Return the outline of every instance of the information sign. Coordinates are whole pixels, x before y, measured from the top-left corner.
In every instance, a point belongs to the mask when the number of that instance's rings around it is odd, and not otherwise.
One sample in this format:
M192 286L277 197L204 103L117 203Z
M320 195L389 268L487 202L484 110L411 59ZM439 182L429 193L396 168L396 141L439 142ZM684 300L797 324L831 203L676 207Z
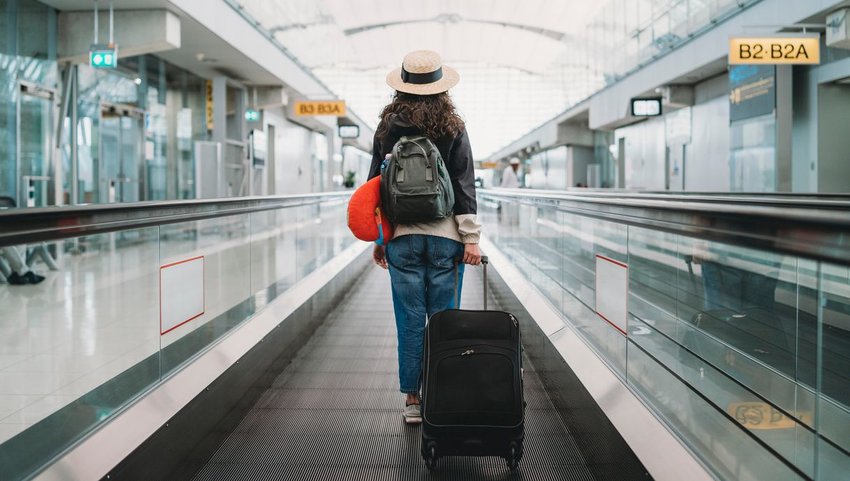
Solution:
M213 81L207 79L205 87L205 100L206 122L207 130L212 131L214 127L214 117L213 119L214 111L213 88Z
M791 64L820 64L820 43L819 34L811 35L764 37L739 37L730 39L729 65L754 64L766 64L770 65Z
M760 65L736 65L729 68L730 101L730 122L762 116L774 113L776 106L776 84L775 80L776 66Z
M346 106L345 101L339 100L329 100L327 101L296 101L294 104L294 114L298 116L320 116L324 115L333 116L346 116Z
M113 69L117 67L117 61L118 57L117 50L117 45L113 44L93 44L90 48L90 63L91 67L101 69Z

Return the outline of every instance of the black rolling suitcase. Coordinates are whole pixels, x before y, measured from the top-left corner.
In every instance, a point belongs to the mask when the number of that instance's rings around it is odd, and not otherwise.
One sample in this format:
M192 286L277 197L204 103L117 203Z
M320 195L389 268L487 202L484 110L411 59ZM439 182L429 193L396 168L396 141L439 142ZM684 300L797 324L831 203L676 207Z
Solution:
M520 332L517 318L506 312L486 310L486 257L484 257L484 311L452 309L437 313L430 318L426 327L424 343L421 448L427 467L433 470L438 459L444 456L499 456L505 459L509 468L514 470L522 456L524 433L524 405L521 360L522 356Z

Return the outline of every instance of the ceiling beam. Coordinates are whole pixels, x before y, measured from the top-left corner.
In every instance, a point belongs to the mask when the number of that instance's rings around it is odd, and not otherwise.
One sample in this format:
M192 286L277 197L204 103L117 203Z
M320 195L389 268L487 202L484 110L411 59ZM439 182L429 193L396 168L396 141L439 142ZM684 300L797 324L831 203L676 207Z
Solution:
M388 22L368 25L342 30L346 36L350 36L377 29L408 24L421 23L457 24L464 23L476 23L494 25L521 30L543 36L558 41L564 41L569 39L570 37L567 33L529 25L507 22L469 18L465 18L458 14L450 13L444 13L429 19L418 19L393 22Z

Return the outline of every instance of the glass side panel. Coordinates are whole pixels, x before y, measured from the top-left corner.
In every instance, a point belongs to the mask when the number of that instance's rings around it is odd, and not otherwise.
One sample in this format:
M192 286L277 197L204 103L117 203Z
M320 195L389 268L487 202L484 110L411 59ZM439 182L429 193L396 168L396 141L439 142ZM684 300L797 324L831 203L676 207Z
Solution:
M38 284L0 283L0 380L0 463L3 479L23 479L142 394L243 323L309 273L330 262L354 241L344 224L346 200L309 199L307 204L269 211L81 237L61 241L0 248L0 274L11 280L31 270L45 278Z
M561 256L559 252L560 226L556 221L558 214L557 210L550 208L526 205L519 205L517 224L520 230L515 258L517 267L527 275L550 301L554 305L560 305L562 301L562 294L563 274Z
M140 192L141 180L140 176L142 127L140 119L102 112L100 120L100 133L102 162L99 169L101 177L102 190L106 196L105 202L135 202L140 200Z
M317 266L322 265L329 259L333 257L336 246L335 237L335 220L333 215L335 210L338 210L338 206L331 206L326 204L324 205L317 205L315 211L316 219L314 220L316 228L315 233L317 238L315 239L317 254Z
M564 213L563 220L564 234L562 255L564 256L564 285L568 295L580 301L583 306L582 313L576 320L576 325L592 344L606 356L609 363L619 372L624 375L626 366L626 337L597 313L597 257L601 256L624 265L628 264L627 247L627 232L626 227L608 222L572 214ZM570 303L565 296L565 308Z
M30 207L44 207L51 204L48 197L48 191L51 171L49 163L51 158L51 152L52 112L53 108L52 99L48 99L26 95L20 95L20 111L19 154L21 190L19 196L18 205Z
M484 194L480 203L487 236L560 311L565 321L669 424L722 479L844 479L850 466L850 383L846 378L850 362L850 268L823 264L802 258L603 221L566 212L549 215L551 200ZM627 338L600 319L597 286L598 267L593 262L598 254L628 265L628 321ZM561 273L545 277L541 265L562 265ZM561 288L561 304L555 303Z
M159 380L159 311L158 288L159 228L154 227L70 239L54 243L3 247L0 269L19 271L33 269L47 278L39 284L18 285L0 284L0 297L4 306L0 313L0 463L13 480L32 470L76 440L141 392ZM27 252L31 255L30 267L25 266ZM57 270L49 271L52 262Z
M798 359L798 328L802 333L812 325L812 316L798 309L798 262L796 258L692 239L683 238L680 243L680 250L689 254L694 275L693 279L702 289L692 294L683 294L677 305L681 321L689 328L694 327L698 339L694 339L692 349L706 356L719 356L718 350L730 350L724 363L729 374L785 408L793 411L796 395L792 385L784 381L798 379L798 374L811 373L801 365L807 361ZM813 387L814 379L801 379Z
M294 285L297 279L297 266L300 262L297 246L297 209L284 209L251 214L251 291L256 292L277 283L279 287L284 288Z
M17 183L17 164L15 160L17 156L17 100L19 93L19 89L15 72L16 68L16 57L0 54L0 196L6 197L13 200L17 203L18 192ZM6 12L0 13L0 19L4 16Z
M687 289L688 282L682 282L683 277L687 279L687 265L679 254L675 235L637 228L630 228L628 240L629 260L629 309L631 316L666 336L675 338L678 327L678 320L676 314L676 301L679 288L684 285ZM633 338L638 342L645 337L638 335ZM646 333L645 329L637 332Z
M621 263L627 263L627 231L625 226L563 212L548 204L516 203L508 198L482 196L479 202L479 209L486 235L514 262L514 266L526 275L549 301L585 335L595 348L605 353L607 361L624 376L626 361L626 337L596 313L596 272L597 254Z
M317 268L318 249L321 227L321 219L316 205L309 204L294 208L297 213L297 227L296 231L297 241L297 254L298 258L303 260L298 266L298 279L301 279Z
M646 322L653 331L650 336L633 336L629 339L681 377L683 381L721 412L733 419L761 444L807 475L813 475L815 434L812 425L811 387L799 385L801 368L805 361L797 355L799 333L804 329L805 313L798 310L799 270L796 258L631 227L630 232L630 314ZM691 443L701 435L694 430L688 438Z
M34 59L49 59L52 53L55 60L55 47L50 44L50 37L47 32L56 29L56 15L50 12L51 8L41 2L33 0L16 0L17 18L17 54L23 57L28 57ZM3 4L9 4L5 0Z
M820 272L820 281L818 323L818 336L819 380L820 392L818 403L820 442L819 446L818 469L822 479L842 479L850 470L850 397L850 316L850 267L822 264Z
M273 286L276 292L291 286L318 267L325 264L356 241L346 226L346 219L348 202L344 199L324 201L320 203L313 202L297 207L266 212L259 212L251 215L251 292L256 292Z
M755 442L743 428L730 419L728 414L707 402L658 363L664 359L654 358L635 344L630 343L628 347L628 375L630 384L635 387L672 429L687 440L700 455L717 472L721 479L728 479L753 481L760 480L802 480L806 478L775 458L770 452Z
M200 221L167 225L161 228L160 266L169 266L201 257L203 274L203 308L189 311L184 315L186 321L176 319L177 325L163 325L161 340L163 374L171 371L206 347L248 317L254 308L247 300L253 293L251 289L251 270L250 215L239 215Z
M118 176L115 180L118 188L115 199L121 202L136 202L141 200L141 189L142 177L140 173L140 167L142 163L142 120L128 117L120 117L120 167ZM103 156L104 163L110 162L110 158Z
M15 27L14 18L9 18L11 17L6 0L0 6L3 10L0 10L0 31L5 32L10 32ZM15 55L14 46L15 42L13 40L13 35L6 34L4 35L0 35L0 54L4 55L8 54Z
M818 364L817 352L819 344L817 330L818 280L819 266L817 262L805 259L796 259L796 283L797 331L793 341L796 345L796 377L792 378L795 401L792 406L780 396L776 398L783 406L795 413L795 417L803 423L815 427L816 391ZM789 277L788 260L782 270L776 294L776 304L784 306L793 306L793 279ZM787 394L784 399L789 399Z
M322 203L322 215L325 225L329 226L329 232L325 235L329 235L333 246L331 258L339 254L346 248L355 243L356 239L347 227L347 211L348 203L347 199L340 199L342 200L329 201Z
M149 111L144 141L145 163L147 170L145 177L146 191L145 200L160 200L169 198L169 183L174 183L174 179L169 179L168 164L169 147L168 142L168 129L169 125L167 117L168 113L166 105L160 104L155 96L159 94L157 89L149 89L148 107Z
M592 229L592 224L576 225L581 219L565 212L557 212L558 225L557 230L560 238L558 244L558 253L552 263L558 265L561 269L559 280L561 287L564 291L561 301L562 311L566 310L570 304L576 303L582 306L582 310L591 310L595 304L594 294L595 282L593 247L594 240ZM589 230L579 233L582 228Z
M105 203L110 201L110 181L118 178L136 181L130 185L138 186L138 175L133 175L129 165L125 175L121 175L119 155L121 151L118 146L122 145L120 117L107 115L102 116L102 103L106 102L118 104L134 105L138 103L138 89L132 79L100 70L96 70L85 65L78 66L79 86L77 138L78 149L79 195L78 203ZM140 132L130 131L128 135L127 141L142 136ZM138 151L128 151L129 154L141 155L141 145ZM124 125L125 129L132 130L130 126ZM131 156L127 162L133 161Z

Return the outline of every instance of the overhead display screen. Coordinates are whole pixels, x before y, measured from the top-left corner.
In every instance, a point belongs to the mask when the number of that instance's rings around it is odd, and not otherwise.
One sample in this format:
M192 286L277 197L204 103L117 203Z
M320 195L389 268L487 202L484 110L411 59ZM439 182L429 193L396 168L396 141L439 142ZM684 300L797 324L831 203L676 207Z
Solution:
M636 98L631 100L631 112L632 116L643 117L660 116L662 113L662 100L659 96L658 98Z
M339 136L344 139L349 138L359 138L359 130L360 130L358 125L340 125L338 128Z

